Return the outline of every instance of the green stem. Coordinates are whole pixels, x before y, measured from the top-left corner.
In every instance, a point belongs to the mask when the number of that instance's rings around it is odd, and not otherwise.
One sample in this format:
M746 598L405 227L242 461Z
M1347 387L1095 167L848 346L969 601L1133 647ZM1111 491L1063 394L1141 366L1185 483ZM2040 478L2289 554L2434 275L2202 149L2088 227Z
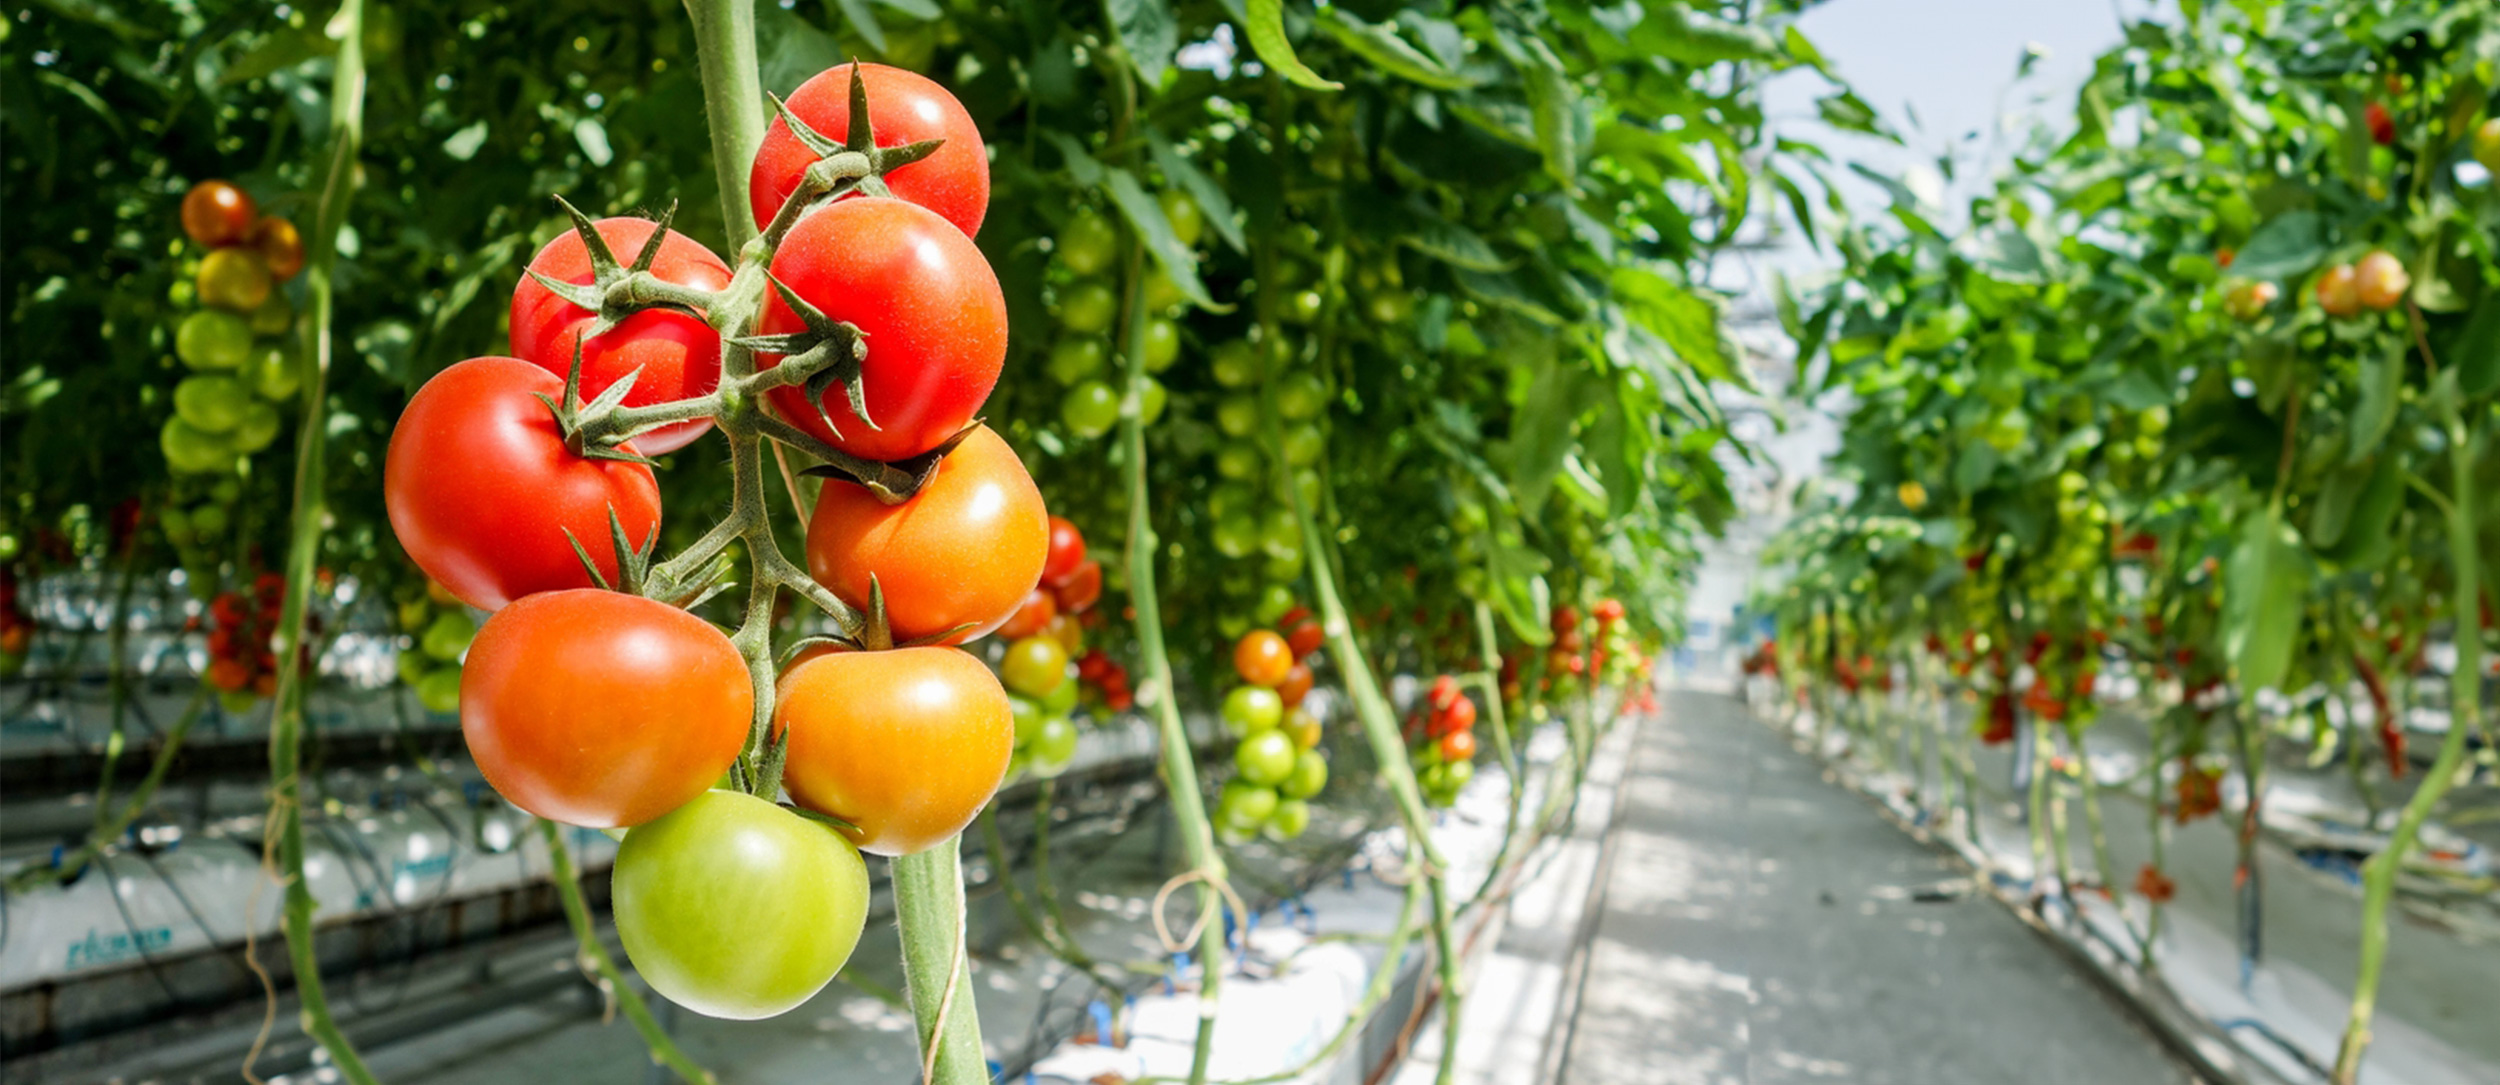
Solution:
M327 381L333 356L333 274L337 259L337 239L344 223L361 140L365 72L361 48L362 0L344 0L332 25L340 28L331 105L331 152L313 234L305 246L313 258L305 276L310 302L306 329L311 341L311 373L303 395L285 572L286 590L276 633L277 688L269 742L272 798L267 832L276 839L269 853L284 886L283 927L299 998L303 1031L327 1052L340 1075L352 1085L373 1085L374 1077L336 1023L323 991L313 927L316 906L304 870L301 758L308 680L300 653L328 509L326 503Z
M2031 876L2033 889L2036 893L2050 869L2047 840L2046 807L2049 749L2048 729L2037 715L2027 713L2027 728L2030 740L2027 751L2031 761L2031 771L2026 803L2026 825L2033 863Z
M2098 797L2098 786L2085 745L2085 730L2079 722L2070 718L2067 724L2067 736L2079 774L2079 784L2089 840L2096 870L2103 890L2114 897L2118 886L2112 869L2106 831Z
M987 1085L989 1075L983 1050L964 927L965 913L958 837L891 862L891 878L900 931L907 992L923 1054L924 1079L936 1085Z
M2403 862L2433 810L2454 783L2465 757L2466 737L2478 729L2481 713L2481 641L2478 608L2481 592L2475 530L2476 489L2471 436L2460 417L2453 395L2432 397L2440 404L2450 453L2454 507L2449 516L2450 559L2454 567L2454 636L2457 657L2450 676L2450 724L2433 763L2404 807L2385 847L2366 864L2359 967L2349 1019L2338 1052L2335 1069L2336 1085L2352 1085L2358 1078L2361 1060L2372 1037L2371 1024L2388 942L2387 917Z
M748 171L766 129L757 59L752 0L684 0L694 26L715 170L729 251L738 252L757 236L750 200Z
M568 843L557 823L537 818L541 836L549 852L553 882L579 948L578 965L593 973L603 992L613 999L640 1035L656 1064L666 1065L682 1079L695 1085L708 1085L718 1079L684 1053L655 1018L642 997L637 993L596 935Z
M109 795L99 795L97 819L86 841L58 863L30 867L9 880L8 889L19 893L37 885L70 881L122 836L152 800L182 746L187 733L203 713L211 693L207 686L201 685L172 727L167 731L146 775L116 810L108 801Z
M1474 684L1485 693L1489 725L1497 757L1504 768L1510 789L1502 842L1482 881L1461 910L1472 908L1485 899L1507 867L1516 842L1526 787L1524 759L1518 756L1508 727L1498 679L1499 671L1498 641L1491 606L1481 599L1473 604L1483 666Z

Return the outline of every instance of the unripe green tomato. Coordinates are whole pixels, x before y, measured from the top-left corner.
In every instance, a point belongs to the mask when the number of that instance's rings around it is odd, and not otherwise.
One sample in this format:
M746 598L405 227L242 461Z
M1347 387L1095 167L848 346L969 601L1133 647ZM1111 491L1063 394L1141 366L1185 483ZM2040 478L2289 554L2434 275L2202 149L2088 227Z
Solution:
M250 392L232 376L197 374L184 379L175 387L173 400L176 416L202 431L217 434L230 433L242 423L246 407L251 401Z
M1080 683L1075 680L1071 665L1062 681L1040 700L1040 705L1046 716L1065 716L1075 708L1080 691Z
M1303 506L1307 508L1318 508L1320 504L1320 480L1316 471L1305 468L1293 472L1289 483L1294 490L1284 492L1283 496L1289 498L1297 494ZM1287 442L1290 447L1290 434Z
M420 638L420 648L428 657L447 662L457 660L467 648L476 631L475 625L464 613L447 610L435 616Z
M1280 583L1289 583L1299 579L1303 570L1303 554L1298 552L1290 558L1281 558L1271 557L1263 564L1263 574L1268 580Z
M1089 439L1098 438L1109 432L1118 423L1120 408L1119 396L1108 384L1097 380L1089 380L1069 390L1061 405L1062 422L1077 436Z
M1303 539L1299 523L1290 509L1279 508L1271 512L1260 526L1259 547L1271 559L1298 563L1302 554Z
M230 517L226 508L219 505L205 505L194 510L191 517L191 528L198 537L207 540L214 540L224 535L230 526Z
M1250 630L1250 621L1248 617L1239 614L1227 613L1218 616L1217 625L1219 634L1226 641L1236 640Z
M1369 301L1369 313L1374 323L1385 327L1402 324L1412 316L1413 306L1411 295L1402 290L1391 289L1372 294Z
M1256 477L1263 465L1263 458L1255 446L1243 441L1233 441L1225 444L1218 449L1215 464L1218 475L1223 478L1237 480L1248 480Z
M1150 376L1142 378L1139 387L1139 417L1142 424L1151 425L1161 417L1168 403L1168 392L1161 382Z
M1272 625L1295 605L1294 593L1283 583L1269 583L1263 587L1254 611L1254 620L1261 625Z
M1210 355L1210 367L1214 378L1219 385L1228 388L1241 388L1255 381L1264 371L1261 353L1246 340L1235 339L1218 346Z
M2157 435L2165 432L2170 420L2170 410L2165 406L2156 406L2138 414L2138 422L2144 433Z
M1315 374L1299 373L1287 378L1275 389L1275 404L1279 415L1288 421L1303 421L1316 417L1325 407L1327 396L1325 384Z
M1063 226L1056 239L1056 251L1061 262L1069 271L1079 276L1091 276L1108 268L1116 256L1119 239L1116 228L1102 215L1089 209L1080 211Z
M273 443L281 428L281 416L275 407L268 402L255 400L246 405L242 421L233 434L233 441L238 451L247 454L257 452Z
M251 312L248 321L251 331L258 336L276 336L287 332L292 324L294 312L290 301L282 291L272 291L266 301Z
M1045 697L1065 682L1068 661L1065 647L1054 638L1037 635L1020 639L1009 646L1000 665L1001 680L1011 692L1037 698Z
M1309 324L1319 317L1324 307L1324 297L1317 290L1302 290L1294 293L1287 299L1282 316L1287 321L1298 324Z
M1283 796L1290 799L1307 799L1320 793L1328 780L1328 764L1314 749L1301 749L1297 755L1293 769L1287 778L1278 785Z
M1029 746L1037 734L1047 714L1037 700L1011 693L1009 697L1015 745L1020 748Z
M1101 334L1110 328L1117 314L1118 300L1111 287L1101 281L1087 280L1070 287L1060 293L1058 301L1058 316L1063 327L1072 332L1084 335Z
M1261 529L1257 519L1246 511L1234 511L1218 517L1215 522L1211 540L1217 551L1225 557L1237 559L1248 557L1259 549L1261 542Z
M1249 784L1241 780L1233 780L1224 786L1217 808L1218 819L1226 825L1253 832L1273 814L1279 802L1276 792L1272 789Z
M1157 268L1150 272L1142 287L1142 303L1149 313L1163 313L1172 311L1188 299L1176 282L1168 275Z
M206 432L178 417L167 420L160 432L160 449L172 470L178 473L212 473L232 470L236 459L235 449L223 436Z
M1108 359L1108 352L1102 340L1092 337L1063 337L1054 344L1046 362L1046 371L1053 380L1063 385L1073 384L1094 376L1104 368Z
M1166 189L1158 195L1158 200L1176 238L1185 246L1194 246L1203 234L1204 217L1196 201L1185 191L1178 189Z
M404 633L418 634L429 620L433 609L429 601L421 596L398 604L395 609L398 626Z
M1245 685L1233 689L1222 702L1220 716L1228 731L1234 735L1244 737L1275 730L1281 722L1284 711L1281 698L1275 691L1262 687Z
M1230 821L1218 816L1215 826L1215 835L1218 842L1230 847L1239 847L1257 839L1259 832L1258 827L1242 828Z
M1445 774L1445 783L1450 792L1454 793L1464 788L1471 781L1477 769L1473 760L1454 762L1443 766Z
M1149 373L1159 373L1169 368L1177 359L1181 343L1177 323L1168 319L1158 318L1147 322L1143 353L1144 366Z
M1305 467L1317 462L1325 450L1325 436L1317 426L1304 424L1293 428L1286 433L1283 444L1283 456L1288 465L1295 467Z
M1031 768L1037 776L1050 777L1065 771L1074 758L1079 740L1079 731L1071 721L1063 716L1053 716L1043 721L1029 751Z
M250 358L252 335L248 321L242 316L221 310L203 309L187 315L176 329L176 355L191 368L205 370L228 370L236 368Z
M219 696L220 705L228 714L241 715L250 712L258 703L258 695L250 688L228 691L220 691Z
M1438 762L1436 757L1417 772L1418 785L1428 794L1435 795L1447 790L1447 766ZM1434 747L1426 747L1427 755ZM1435 803L1440 806L1447 803Z
M456 713L459 707L462 670L456 666L431 669L416 684L415 691L421 705L429 714L448 715Z
M2216 260L2206 255L2194 253L2179 253L2170 257L2167 267L2170 275L2175 278L2200 285L2214 282L2219 270Z
M1296 838L1307 830L1311 816L1308 804L1298 799L1288 799L1280 802L1268 821L1266 831L1278 839L1289 840Z
M1216 418L1219 429L1226 435L1237 438L1248 437L1258 429L1259 411L1257 401L1246 394L1237 394L1221 400L1217 405Z
M1238 483L1227 482L1217 485L1208 497L1207 506L1209 514L1219 519L1234 512L1253 512L1262 504L1257 492L1249 486Z
M419 686L429 672L431 665L421 652L413 651L400 651L395 658L395 669L399 678L413 690Z
M280 402L292 400L301 385L301 374L290 355L281 347L266 346L256 349L252 357L242 368L242 378L260 398Z

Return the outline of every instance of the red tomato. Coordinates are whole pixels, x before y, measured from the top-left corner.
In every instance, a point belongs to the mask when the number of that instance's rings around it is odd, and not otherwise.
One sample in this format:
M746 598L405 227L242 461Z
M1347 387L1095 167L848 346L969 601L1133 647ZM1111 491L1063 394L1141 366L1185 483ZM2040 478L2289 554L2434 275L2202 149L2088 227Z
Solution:
M1446 735L1440 739L1440 751L1443 761L1453 763L1470 761L1476 752L1476 741L1471 731L1462 730Z
M2395 141L2396 134L2395 125L2389 110L2383 103L2371 102L2366 106L2364 116L2366 126L2373 141L2381 146L2390 145Z
M1298 658L1306 658L1319 650L1325 642L1324 630L1317 621L1306 617L1298 623L1288 621L1287 640L1292 653Z
M1593 609L1594 616L1602 624L1610 625L1623 619L1626 615L1626 608L1619 600L1609 598L1600 601Z
M1435 737L1443 737L1450 734L1471 729L1477 719L1478 713L1475 705L1471 699L1461 696L1450 703L1448 707L1435 712L1430 722L1430 733Z
M897 641L928 637L968 623L972 628L950 636L946 643L963 643L1000 627L1018 608L1039 577L1047 547L1047 517L1041 495L1015 454L994 432L983 426L945 457L928 483L909 502L886 506L866 488L847 481L827 480L821 491L806 537L809 564L814 576L852 606L867 607L872 573L882 587L891 628Z
M595 828L630 827L658 818L706 791L726 772L746 744L754 714L753 689L745 662L724 633L693 615L656 601L623 593L586 589L537 593L492 614L477 634L461 672L460 715L469 750L490 785L521 809L550 820Z
M998 627L997 632L1010 639L1019 639L1043 633L1057 614L1057 608L1054 598L1049 592L1037 587L1027 594L1007 620Z
M185 196L181 204L180 217L185 232L193 242L208 248L241 243L247 239L257 219L257 207L251 197L237 186L222 180L208 180L195 185Z
M907 855L947 841L963 829L997 791L1015 744L1011 705L997 678L976 658L954 647L922 647L880 652L839 652L808 661L782 680L774 727L788 738L784 783L796 803L856 825L848 834L862 850L888 855Z
M1078 565L1075 571L1054 585L1052 590L1061 611L1067 614L1083 614L1099 600L1102 589L1102 570L1098 561L1086 560Z
M904 459L930 451L970 424L998 380L1006 350L1006 311L998 282L986 259L965 235L925 208L896 199L865 198L840 202L806 218L786 236L771 265L778 280L834 321L848 322L866 335L867 353L861 369L865 403L876 429L853 413L841 387L827 389L822 417L801 386L784 386L767 393L776 409L796 426L852 455L883 462ZM807 324L774 292L768 294L759 334L789 334L805 330ZM760 354L757 363L765 369L780 364L780 355Z
M1314 685L1314 677L1309 667L1302 662L1294 662L1277 689L1280 697L1288 709L1299 707Z
M1233 659L1237 671L1245 681L1257 686L1275 688L1283 682L1295 661L1285 640L1274 632L1262 629L1248 632L1236 644Z
M1056 515L1049 517L1049 546L1042 576L1044 583L1055 583L1069 577L1086 558L1087 548L1083 535L1072 522Z
M605 333L581 344L581 397L590 400L629 373L640 372L623 405L644 406L701 396L717 386L720 368L720 336L700 318L677 310L655 308L636 312ZM598 320L597 312L572 304L524 273L516 287L510 309L512 355L541 366L562 377L571 370L577 341ZM719 291L731 281L731 270L702 244L671 230L649 271L663 281L704 290ZM588 284L595 280L588 250L577 231L567 229L539 249L528 269L561 282ZM641 218L612 217L593 224L619 262L631 264L658 224ZM643 454L658 455L684 447L711 427L710 419L700 419L664 427L635 437L634 444Z
M533 364L506 357L482 357L457 363L431 378L411 400L392 434L385 467L385 503L398 540L422 571L462 601L491 611L533 592L592 586L573 548L576 539L613 583L619 569L611 541L610 510L614 510L630 543L639 545L657 531L662 510L652 469L626 461L588 459L569 451L552 414L532 393L558 397L563 380Z
M282 283L300 273L306 261L300 233L291 220L278 216L268 216L260 219L251 230L249 242L259 254L273 277Z
M873 144L884 149L937 138L944 143L927 157L889 172L883 179L892 196L933 210L968 237L978 233L989 197L989 170L981 133L959 102L940 85L914 72L878 64L864 64L859 71L870 108ZM750 172L750 195L757 228L768 226L817 157L776 114L759 148ZM825 138L838 142L848 139L851 64L830 68L805 81L785 102L789 112Z
M1428 692L1428 702L1435 711L1444 711L1463 696L1462 691L1456 679L1449 675L1441 675L1434 680Z

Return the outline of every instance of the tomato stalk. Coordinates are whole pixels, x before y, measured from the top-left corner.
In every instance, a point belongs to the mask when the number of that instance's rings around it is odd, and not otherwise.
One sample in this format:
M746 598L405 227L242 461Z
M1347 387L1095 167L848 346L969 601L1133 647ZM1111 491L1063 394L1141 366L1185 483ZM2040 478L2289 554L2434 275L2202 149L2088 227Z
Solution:
M718 1079L684 1053L663 1028L596 936L569 846L556 822L537 818L540 834L549 852L552 878L570 927L579 947L577 966L592 974L604 994L614 999L646 1044L655 1063L666 1065L689 1083L708 1085Z
M1473 611L1484 668L1469 677L1465 683L1483 691L1495 753L1506 774L1509 792L1503 838L1483 880L1461 911L1484 900L1507 865L1516 840L1524 803L1526 766L1524 758L1517 755L1505 717L1505 709L1498 679L1499 658L1498 643L1491 605L1482 599L1474 600Z
M896 902L908 994L922 1051L923 1081L946 1085L985 1085L990 1079L983 1051L966 942L964 895L958 837L923 851L893 859L889 870Z

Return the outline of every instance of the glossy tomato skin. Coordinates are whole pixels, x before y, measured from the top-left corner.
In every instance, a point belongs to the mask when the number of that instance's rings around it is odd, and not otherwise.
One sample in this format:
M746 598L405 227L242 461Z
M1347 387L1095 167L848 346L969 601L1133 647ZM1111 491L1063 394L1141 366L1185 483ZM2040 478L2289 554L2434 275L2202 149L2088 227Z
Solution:
M1090 609L1099 600L1102 590L1102 570L1098 561L1089 559L1080 563L1069 576L1052 584L1052 593L1061 613L1069 615L1081 614Z
M883 180L894 197L934 210L968 237L976 235L985 215L990 186L986 154L979 130L960 103L941 85L912 71L872 63L859 66L870 109L874 145L886 149L937 138L944 143L927 157L888 173ZM775 114L750 171L750 195L757 228L767 227L817 158ZM785 102L790 112L821 135L840 143L849 137L849 88L852 64L834 66L805 81Z
M588 401L628 374L640 370L625 406L643 406L696 397L712 391L719 383L721 346L717 332L695 315L668 309L647 309L632 315L607 332L581 344L581 396ZM577 341L597 322L598 314L561 298L525 273L516 287L510 309L512 354L562 377L570 371ZM724 288L732 277L730 269L702 244L671 230L650 269L656 278L709 292ZM576 231L568 229L548 242L531 260L529 269L561 282L592 283L594 276L588 249ZM593 224L619 262L631 264L658 224L641 218L612 217ZM634 438L636 447L650 456L670 452L694 441L712 425L709 419L700 419L660 428Z
M866 867L855 848L834 829L740 792L708 790L673 812L626 835L612 871L612 900L618 933L634 968L671 1002L718 1019L749 1020L771 1017L799 1006L823 988L850 958L864 927L869 895Z
M997 678L976 658L954 647L919 647L880 652L838 652L807 661L782 679L774 727L788 742L784 784L796 803L856 825L848 835L864 851L886 855L908 855L951 840L986 806L1003 780L1013 748L1012 706Z
M969 622L971 628L949 637L947 643L962 643L993 631L1015 613L1039 577L1047 547L1047 512L1037 488L1012 450L994 432L983 426L945 457L930 480L906 503L888 506L861 485L829 479L821 489L807 535L808 564L815 577L852 606L868 607L872 574L883 589L891 628L897 642L929 637Z
M237 186L222 180L208 180L195 185L185 196L181 204L180 217L185 232L195 244L210 247L237 244L247 239L257 219L257 206L251 197Z
M567 448L552 414L532 393L559 397L563 380L532 363L505 357L482 357L457 363L434 376L412 399L393 430L385 467L385 496L391 523L403 548L426 574L463 602L491 611L530 593L592 586L566 535L569 530L613 584L618 567L611 539L610 512L613 508L629 542L639 546L659 528L660 499L652 470L636 463L580 457Z
M299 230L289 219L279 216L268 216L260 219L252 229L249 240L267 266L271 275L280 282L291 279L302 270L306 259Z
M463 735L480 770L499 794L532 814L572 825L599 828L629 827L656 819L710 789L742 751L753 721L753 689L744 661L723 632L684 611L643 597L593 589L534 593L494 613L477 633L459 675Z
M875 429L852 413L845 391L829 388L822 405L835 427L829 429L802 387L784 386L767 394L783 418L851 455L886 462L929 452L970 424L999 379L1007 345L1006 312L997 278L976 245L935 213L895 199L862 198L842 201L810 215L790 231L773 259L772 272L782 283L833 320L850 323L866 334L867 354L861 368L865 402ZM768 294L759 334L796 334L807 326L776 292ZM780 355L760 354L757 364L768 369L780 364Z
M1248 632L1236 644L1233 659L1237 672L1243 680L1257 686L1275 688L1283 683L1296 662L1284 638L1272 631L1262 629Z
M1042 574L1043 581L1055 583L1070 576L1086 558L1087 546L1081 531L1069 520L1055 515L1049 518L1048 552Z

